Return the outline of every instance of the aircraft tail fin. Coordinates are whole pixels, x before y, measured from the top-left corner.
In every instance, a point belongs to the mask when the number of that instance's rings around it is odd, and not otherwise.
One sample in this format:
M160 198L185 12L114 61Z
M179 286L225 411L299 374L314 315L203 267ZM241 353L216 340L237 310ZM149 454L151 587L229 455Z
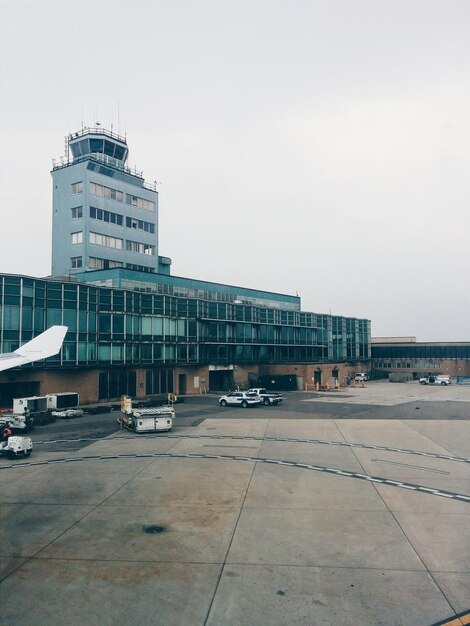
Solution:
M29 360L30 361L34 361L52 356L58 353L60 350L68 328L67 326L61 326L57 325L51 327L44 332L22 346L15 351L16 354Z

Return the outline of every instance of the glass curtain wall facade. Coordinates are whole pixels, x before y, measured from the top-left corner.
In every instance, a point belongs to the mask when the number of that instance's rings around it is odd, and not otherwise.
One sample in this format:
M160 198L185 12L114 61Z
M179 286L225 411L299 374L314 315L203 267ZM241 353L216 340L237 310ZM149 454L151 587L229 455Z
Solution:
M81 367L168 365L179 366L203 364L296 363L319 363L331 361L356 361L370 359L370 320L350 318L257 306L93 286L88 284L46 280L13 275L0 275L0 350L9 353L53 324L63 324L69 327L60 355L47 359L46 366ZM44 367L43 361L29 367Z

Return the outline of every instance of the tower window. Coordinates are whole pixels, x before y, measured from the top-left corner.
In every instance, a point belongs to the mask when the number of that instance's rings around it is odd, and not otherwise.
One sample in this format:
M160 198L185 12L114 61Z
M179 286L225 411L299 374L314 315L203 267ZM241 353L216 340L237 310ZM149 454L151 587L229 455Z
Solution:
M72 189L72 195L73 195L84 192L83 191L83 181L79 181L79 182L74 183L71 185Z
M90 192L94 195L98 196L112 199L121 202L123 201L123 192L115 189L100 185L96 183L90 182Z
M127 204L149 211L155 211L156 207L156 203L149 200L144 199L134 195L126 194L126 200Z
M123 249L123 241L122 239L109 236L97 233L91 232L89 234L89 242L92 244L118 249Z
M83 240L83 232L81 231L79 232L75 232L71 234L72 244L81 244Z

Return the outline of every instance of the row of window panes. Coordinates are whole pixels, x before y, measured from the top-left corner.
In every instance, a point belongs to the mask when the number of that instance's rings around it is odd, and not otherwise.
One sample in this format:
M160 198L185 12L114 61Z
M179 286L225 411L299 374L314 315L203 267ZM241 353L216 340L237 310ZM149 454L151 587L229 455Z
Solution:
M157 286L167 294L166 298L154 295L141 295L134 291L112 290L100 290L91 286L81 286L79 291L93 294L93 301L96 302L97 293L101 295L107 293L111 299L111 294L122 299L126 297L128 301L138 303L139 309L141 305L141 298L150 299L150 311L163 307L163 301L171 306L169 310L175 311L178 304L178 312L182 306L181 316L194 316L196 312L192 307L197 307L197 317L207 316L206 306L214 306L215 303L194 300L190 299L185 301L180 298L169 297L172 285L162 284ZM36 281L30 281L35 287L35 291L44 295L47 291L48 298L57 291L57 296L60 300L63 290L65 298L65 291L72 289L76 295L77 286L52 282L46 284ZM4 276L0 281L0 290L7 294L9 289L14 289L14 294L20 294L21 286L23 280L23 296L27 296L27 289L31 291L33 287L26 285L26 279L9 276ZM232 320L231 312L241 307L218 302L216 315L221 319ZM271 320L271 315L263 315L264 320L260 319L244 320L247 321L267 323L278 322L278 315ZM302 313L300 317L300 326L307 321L304 316L310 317L312 322L316 321L316 314ZM286 322L290 326L299 326L299 320L298 313ZM279 314L279 310L259 309L260 313ZM365 320L358 320L358 324L360 327ZM188 305L192 306L191 310L187 309ZM326 316L317 316L321 319ZM314 323L309 327L315 327ZM324 332L326 338L328 333ZM167 307L165 303L165 312ZM242 307L247 309L250 307Z
M123 192L115 189L111 188L92 182L90 182L90 193L97 196L111 199L119 202L123 202Z
M138 197L130 194L126 194L126 200L127 204L149 211L155 211L156 206L155 202Z
M126 250L129 251L147 255L155 255L155 247L151 245L139 242L132 241L126 240Z
M122 284L125 288L139 291L163 293L192 298L211 301L232 303L241 297L236 295L222 292L191 288L175 285L176 286L140 281L127 280ZM297 305L272 300L248 298L243 295L243 300L248 304L252 304L258 308L262 306L269 307L273 310L277 310L281 308L287 309L293 307L297 307ZM304 313L294 310L292 314L299 317L300 325L309 327L312 326L322 325L322 317L312 313ZM250 301L256 299L256 303Z
M141 265L136 264L126 263L126 268L129 269L142 272L151 273L155 272L156 271L154 267L143 266Z
M155 224L129 217L126 217L126 227L134 229L140 230L154 234L155 232Z
M179 346L164 344L152 344L128 345L116 343L110 344L99 344L80 342L64 342L61 355L49 359L51 363L75 363L94 362L98 361L102 363L126 363L178 362L182 363L199 361L225 362L234 360L243 361L272 361L283 362L314 361L319 362L327 360L327 354L323 350L313 347L234 346L203 346L183 344ZM10 341L10 346L5 340L4 345L13 350L18 345Z
M99 233L89 232L89 243L102 246L122 250L123 248L123 239L101 234Z
M123 226L123 215L90 206L90 218ZM126 217L126 227L139 230L153 234L155 233L155 224L129 217ZM71 213L72 219L78 219L83 217L83 210L82 206L71 208Z
M109 269L119 267L123 267L123 262L93 257L89 257L88 265L89 269Z
M97 233L91 232L89 234L89 242L92 244L122 250L123 248L123 239ZM137 253L151 256L155 255L155 247L148 244L126 240L126 250ZM72 245L83 243L83 231L71 233Z
M75 158L86 155L90 153L98 153L113 157L122 161L126 153L126 149L122 146L110 141L96 138L87 138L70 145L71 150L74 157Z
M434 362L425 362L421 361L415 362L402 362L398 361L392 362L377 362L373 362L373 366L379 369L384 368L389 368L406 369L410 368L417 369L440 369L441 365L440 361Z
M205 340L214 341L231 341L236 338L245 342L269 342L312 344L329 344L328 332L323 329L315 329L312 337L312 331L303 327L288 327L276 328L247 324L243 322L236 322L236 331L234 326L225 327L222 323L212 322L205 322L201 328L201 335ZM135 310L157 314L161 312L178 317L199 317L202 302L190 301L181 301L170 297L162 298L146 296L141 296L137 294L127 293L127 299L126 310ZM110 308L113 293L118 306L117 310L124 306L124 294L120 292L101 290L99 294L100 308L106 307L107 300L103 296L108 296ZM106 269L114 267L123 267L121 262L113 261L92 257L88 264L89 269ZM53 302L57 300L56 307L60 307L62 298L61 284L57 286L59 290L55 299L50 299L53 295L52 286L48 287L48 305L54 307ZM74 257L74 269L79 269L82 257ZM297 340L297 335L292 335L293 328L297 328L300 333ZM76 302L77 292L69 295ZM354 352L352 347L348 345L348 354ZM65 302L67 295L64 291L63 297ZM344 354L345 348L340 353Z
M90 218L94 219L115 224L122 226L123 224L123 215L112 212L94 207L90 205Z
M90 193L97 196L112 199L123 203L123 192L115 189L104 186L90 181ZM152 201L130 194L126 194L126 198L127 204L149 211L155 211L156 207L156 203ZM73 195L83 192L83 181L79 181L71 185Z
M72 257L71 260L71 268L73 269L77 269L82 267L82 257L80 256L76 257Z

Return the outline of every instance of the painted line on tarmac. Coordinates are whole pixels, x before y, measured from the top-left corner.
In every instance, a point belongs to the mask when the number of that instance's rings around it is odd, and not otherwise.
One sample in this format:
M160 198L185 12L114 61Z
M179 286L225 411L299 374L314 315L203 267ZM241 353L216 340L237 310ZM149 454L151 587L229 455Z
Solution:
M416 469L433 473L448 475L450 474L450 472L441 470L434 469L422 466L405 463L396 462L383 459L371 459L371 462L375 462L387 464Z
M267 436L263 437L236 435L204 435L176 434L164 433L165 438L184 439L207 439L222 440L226 439L277 442L300 443L306 443L354 448L368 449L400 453L403 454L414 455L455 462L470 463L470 459L466 458L421 451L359 443L350 443L337 441L314 439L288 438L272 437ZM62 443L73 443L99 441L103 440L103 437L96 437L92 438L62 439L53 440L33 441L34 445ZM135 439L139 435L115 437L119 439ZM147 439L153 438L157 439L162 438L162 435L151 435L146 434Z
M433 624L430 626L462 626L470 624L470 609L459 614Z
M72 457L24 463L17 463L1 466L0 469L11 469L23 467L33 467L63 463L68 463L88 461L101 461L121 459L172 458L188 458L245 461L306 469L335 475L344 476L375 483L387 485L460 501L470 503L470 496L453 492L421 486L415 484L402 482L355 472L349 472L334 468L303 463L272 459L233 455L222 455L187 453L167 453L141 453L102 455L80 457Z

